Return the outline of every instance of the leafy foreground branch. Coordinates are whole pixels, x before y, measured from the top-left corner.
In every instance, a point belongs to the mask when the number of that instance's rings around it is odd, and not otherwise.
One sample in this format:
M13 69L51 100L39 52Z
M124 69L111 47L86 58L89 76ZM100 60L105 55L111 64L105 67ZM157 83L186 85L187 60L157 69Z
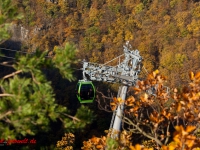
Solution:
M143 81L139 81L136 87L133 87L134 94L130 96L124 101L119 98L114 98L111 103L111 107L114 108L118 105L125 102L125 107L123 119L123 130L120 135L117 139L112 139L110 136L111 131L109 131L107 135L99 138L95 137L83 142L83 150L105 150L152 150L156 149L167 150L195 150L200 149L199 127L200 119L200 72L195 74L192 72L189 73L190 79L191 80L189 84L184 86L181 88L175 88L171 90L164 85L166 81L166 77L160 75L159 71L156 71L148 75L147 79Z
M71 81L75 79L72 74L71 65L76 62L75 57L76 48L68 43L67 43L64 48L55 48L55 54L53 58L49 59L45 58L46 54L38 51L33 56L29 55L19 57L17 62L13 65L15 70L15 72L5 76L0 80L0 136L1 139L15 139L23 136L30 135L36 135L40 131L48 131L50 128L50 122L54 121L54 122L58 121L58 120L62 122L65 129L70 128L70 130L77 129L82 129L87 124L91 122L93 118L92 112L88 108L83 106L79 108L75 116L71 116L68 111L66 107L57 104L55 100L55 95L50 81L47 80L45 74L45 69L51 68L53 69L55 68L59 70L61 75L65 78Z

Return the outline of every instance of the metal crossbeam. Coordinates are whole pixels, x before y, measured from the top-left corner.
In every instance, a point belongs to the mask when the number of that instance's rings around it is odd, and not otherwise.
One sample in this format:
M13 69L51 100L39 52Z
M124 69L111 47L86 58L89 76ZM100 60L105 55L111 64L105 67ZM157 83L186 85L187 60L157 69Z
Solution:
M125 56L124 60L122 62L115 66L109 66L104 64L100 64L83 61L83 69L82 67L83 72L83 76L84 80L88 80L87 79L86 75L88 75L91 81L92 80L99 81L103 81L115 83L122 83L129 86L135 85L135 84L138 79L138 75L141 70L141 64L142 58L140 55L138 50L131 50L130 51L131 47L128 41L125 46L124 44L124 54L117 57L110 61L109 62L109 63L113 61L117 58L122 58L120 57Z

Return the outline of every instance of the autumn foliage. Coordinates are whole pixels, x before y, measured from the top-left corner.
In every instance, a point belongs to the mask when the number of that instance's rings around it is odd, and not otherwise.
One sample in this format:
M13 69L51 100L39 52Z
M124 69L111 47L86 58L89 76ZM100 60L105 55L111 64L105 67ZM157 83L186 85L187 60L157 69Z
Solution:
M58 45L60 46L67 42L74 42L79 50L78 58L82 59L86 59L91 62L104 63L117 56L122 54L121 48L125 41L129 40L134 49L138 49L144 59L144 64L148 71L158 69L170 78L170 84L174 86L180 84L186 83L187 73L185 70L197 70L200 66L199 60L200 48L199 38L200 34L199 22L200 14L200 5L199 1L175 0L152 0L154 1L146 0L124 0L65 0L23 0L23 3L19 0L14 0L20 10L24 12L24 19L19 24L31 31L30 32L28 46L32 50L37 47L44 50L52 51L54 46Z
M149 74L145 81L139 81L135 87L130 87L134 90L134 94L128 97L125 101L115 97L111 103L111 108L114 109L118 105L125 102L125 107L123 121L123 131L120 135L119 139L115 140L115 149L148 150L158 149L167 150L180 149L185 150L196 149L200 147L200 140L198 134L199 130L200 114L200 72L196 73L190 72L189 75L191 82L181 88L175 88L171 89L165 86L166 81L166 77L160 74L158 70L157 70L150 74ZM88 150L95 146L96 149L105 149L106 146L112 146L114 142L108 143L111 138L108 131L107 137L98 138L94 137L88 141L85 141L83 147L84 150ZM121 138L124 133L129 133L129 138ZM127 140L126 144L121 144L122 140Z

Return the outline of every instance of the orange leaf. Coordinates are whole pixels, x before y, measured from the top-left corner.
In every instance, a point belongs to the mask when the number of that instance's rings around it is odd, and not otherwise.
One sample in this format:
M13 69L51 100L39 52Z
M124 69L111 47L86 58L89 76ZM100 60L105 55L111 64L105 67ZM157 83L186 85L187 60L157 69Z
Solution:
M174 136L173 139L176 143L181 143L180 139L180 135L178 134Z
M157 123L158 121L158 119L151 114L150 115L149 119L153 122Z
M189 135L191 136L187 136L187 139L185 143L190 149L195 143L195 141L196 137L194 136Z
M117 104L113 102L110 103L111 106L115 106Z
M141 146L138 144L136 144L135 147L136 150L141 150Z
M168 150L168 147L163 145L162 148L162 150Z
M177 148L177 144L175 143L171 143L173 144L169 144L169 149L167 150L175 150Z
M181 108L181 104L179 102L176 109L177 109L177 112L180 112Z
M174 93L177 93L178 91L176 87L174 90Z
M142 90L139 88L134 87L133 90L134 88L135 94L136 94L140 92Z
M130 96L126 101L130 103L131 103L135 102L135 98L132 96Z
M200 72L198 72L195 76L195 78L196 80L200 80Z
M151 74L149 74L148 77L149 81L151 79L154 79L154 76Z
M97 145L96 148L99 149L103 149L103 146L101 145Z
M98 143L99 142L99 138L95 137L92 137L91 140L92 143Z
M112 111L116 110L117 105L115 104L117 103L111 102L110 104Z
M181 132L184 130L182 126L175 126L176 131L180 133Z
M186 128L186 132L190 133L191 132L197 128L194 126L187 126Z
M175 126L175 128L179 135L182 136L188 135L188 132L185 131L182 125L180 126Z
M117 98L115 97L114 96L113 100L116 104L117 101Z
M131 145L129 147L130 150L135 150L135 147Z
M116 106L111 106L111 110L114 111L116 110Z

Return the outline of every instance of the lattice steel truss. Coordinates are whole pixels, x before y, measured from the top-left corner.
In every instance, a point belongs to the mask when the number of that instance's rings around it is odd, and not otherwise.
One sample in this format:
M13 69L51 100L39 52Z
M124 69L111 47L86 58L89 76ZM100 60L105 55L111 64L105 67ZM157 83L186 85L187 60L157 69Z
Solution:
M140 55L138 50L131 50L132 48L128 41L127 43L123 46L124 54L123 54L104 64L100 64L83 61L83 69L82 67L83 73L83 79L86 80L87 80L86 74L87 75L88 75L90 79L90 80L101 81L116 83L122 83L125 85L131 86L136 84L136 82L138 79L138 74L140 73L141 69L142 62L142 58ZM111 66L105 65L115 60L118 59L119 59L118 64L115 66ZM121 57L125 57L124 58L122 62L119 61L123 58Z

